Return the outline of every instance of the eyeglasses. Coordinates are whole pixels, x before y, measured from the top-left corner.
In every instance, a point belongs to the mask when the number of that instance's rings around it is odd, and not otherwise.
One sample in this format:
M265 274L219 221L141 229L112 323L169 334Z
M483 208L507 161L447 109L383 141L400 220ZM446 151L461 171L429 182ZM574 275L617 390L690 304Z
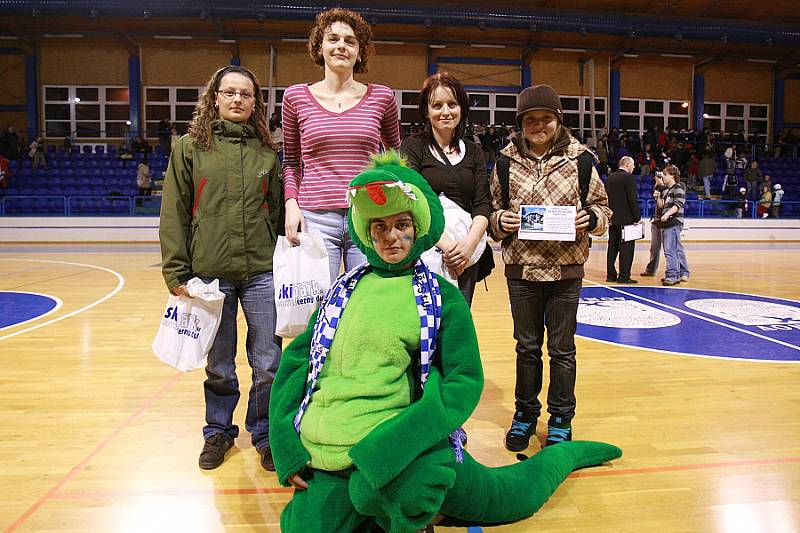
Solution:
M237 94L239 95L243 101L247 101L255 97L253 94L246 92L227 90L223 90L221 91L217 91L217 94L221 94L225 100L233 100Z

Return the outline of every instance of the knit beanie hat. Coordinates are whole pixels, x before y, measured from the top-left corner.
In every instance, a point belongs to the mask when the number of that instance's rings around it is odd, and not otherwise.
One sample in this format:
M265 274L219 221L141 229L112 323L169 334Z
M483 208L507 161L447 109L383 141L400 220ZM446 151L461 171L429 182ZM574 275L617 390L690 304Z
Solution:
M551 86L547 85L538 85L524 89L519 95L518 99L516 117L517 126L521 127L521 118L527 112L533 110L547 110L551 111L557 116L559 123L563 123L563 114L562 107L559 96Z

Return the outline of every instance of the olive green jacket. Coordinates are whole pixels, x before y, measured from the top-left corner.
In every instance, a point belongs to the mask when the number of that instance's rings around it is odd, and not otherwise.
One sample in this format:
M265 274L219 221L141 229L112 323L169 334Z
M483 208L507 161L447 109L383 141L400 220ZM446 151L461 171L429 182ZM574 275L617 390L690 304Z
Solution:
M159 233L162 253L162 273L170 291L196 275L234 280L244 280L255 274L271 271L273 254L279 229L283 228L283 204L280 165L275 151L262 145L249 125L220 120L213 124L212 148L205 152L186 134L173 148L164 181Z

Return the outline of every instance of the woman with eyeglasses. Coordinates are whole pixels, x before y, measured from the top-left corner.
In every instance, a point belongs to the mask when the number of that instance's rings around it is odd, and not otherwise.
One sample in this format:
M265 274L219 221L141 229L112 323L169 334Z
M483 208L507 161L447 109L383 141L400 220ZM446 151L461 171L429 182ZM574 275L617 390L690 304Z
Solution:
M245 424L264 469L274 470L269 444L268 425L268 407L271 388L280 361L281 347L276 341L272 262L277 235L283 224L283 202L277 153L269 132L261 89L255 75L245 67L227 66L214 73L196 107L188 134L183 136L172 151L164 183L159 234L162 252L162 273L171 294L191 297L185 284L195 276L207 284L216 278L225 297L220 325L208 357L204 387L206 411L205 444L199 458L200 469L218 468L240 431L233 423L233 414L240 395L235 363L237 340L237 310L240 302L247 325L246 351L252 374Z
M371 27L358 13L342 8L335 8L319 13L309 36L308 50L313 61L324 69L324 78L316 83L295 85L285 89L282 105L283 147L283 173L286 208L285 228L287 237L292 244L299 244L297 232L319 230L323 236L329 256L331 281L338 276L342 262L346 271L366 261L365 256L353 243L348 231L346 190L349 183L368 163L370 155L384 148L399 148L400 136L397 107L393 91L383 85L361 83L354 79L354 74L366 73L368 60L374 53Z

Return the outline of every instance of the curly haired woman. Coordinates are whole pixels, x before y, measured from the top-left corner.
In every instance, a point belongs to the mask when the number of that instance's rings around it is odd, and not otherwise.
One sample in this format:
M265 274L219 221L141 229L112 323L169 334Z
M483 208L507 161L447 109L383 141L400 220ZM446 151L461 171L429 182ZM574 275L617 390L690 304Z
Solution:
M265 469L274 470L269 446L268 423L268 405L271 388L280 360L281 350L275 339L275 309L273 291L272 260L278 230L282 228L282 193L280 185L280 168L275 148L269 133L261 89L255 75L245 67L229 66L214 72L197 106L187 135L183 136L172 151L164 184L159 235L162 249L162 272L171 294L187 296L186 282L196 276L207 283L217 277L225 300L219 329L208 357L205 383L206 425L203 429L205 444L198 465L205 470L219 467L238 434L238 428L231 419L240 395L235 366L237 338L237 309L240 301L247 324L246 351L252 374L245 424Z
M368 60L374 53L371 27L358 13L342 8L335 8L320 13L310 33L308 47L312 60L324 69L324 78L316 83L293 85L285 90L282 103L284 192L286 200L286 236L294 244L298 244L297 231L318 230L322 233L329 256L331 281L337 277L343 260L346 271L363 262L367 259L353 244L347 226L347 204L345 195L349 182L369 161L370 154L378 152L381 142L385 148L397 148L400 144L398 113L393 90L381 85L360 83L354 79L354 74L366 73Z

